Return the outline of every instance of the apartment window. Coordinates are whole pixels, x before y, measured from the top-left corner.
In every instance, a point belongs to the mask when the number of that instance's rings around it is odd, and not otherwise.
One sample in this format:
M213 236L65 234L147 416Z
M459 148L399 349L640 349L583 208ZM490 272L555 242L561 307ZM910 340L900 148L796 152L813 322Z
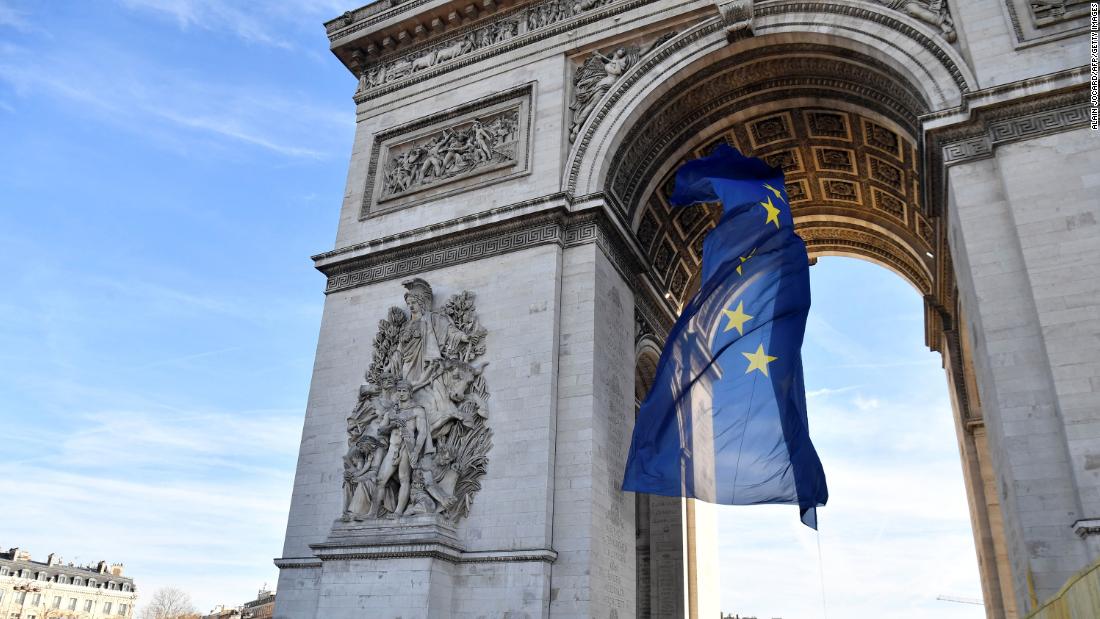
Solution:
M122 586L122 591L127 592L131 591L131 587L129 584L125 583Z
M79 577L74 577L72 583L74 585L81 585L83 580Z
M103 614L108 616L111 612L112 606L112 602L104 602L103 607Z
M86 612L90 612L93 610L94 606L94 601L92 600L87 600L85 601L84 610Z
M94 588L96 585L96 581L93 579L89 579L88 582L88 586Z
M4 590L0 590L0 602L1 604L3 600L5 595L5 591Z
M37 573L36 579L40 581L44 581L47 580L47 574L44 572L41 572Z
M61 605L62 600L61 596L55 596L53 599L52 608L57 609L59 609Z
M118 614L124 616L126 615L129 609L128 605L123 603L119 605Z
M69 598L68 610L74 611L76 610L78 601L77 598Z
M20 591L16 594L15 603L22 605L24 603L27 595L26 591Z
M0 567L0 576L4 576L8 575L9 571L9 568L5 567Z
M41 600L42 596L40 593L36 593L32 599L32 606L37 606L41 604Z

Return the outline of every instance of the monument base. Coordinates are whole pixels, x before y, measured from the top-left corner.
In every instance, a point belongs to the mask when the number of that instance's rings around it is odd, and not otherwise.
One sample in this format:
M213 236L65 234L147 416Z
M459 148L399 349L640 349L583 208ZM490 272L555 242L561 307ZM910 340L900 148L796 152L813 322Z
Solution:
M362 617L447 618L466 609L488 610L506 608L537 617L548 603L550 566L558 554L548 549L494 551L466 551L451 523L438 514L423 514L400 519L337 520L325 542L309 545L321 565L317 579L316 617L327 619L358 619Z
M459 557L464 549L456 534L454 525L438 514L422 514L397 520L387 518L344 521L340 520L335 521L329 536L324 542L309 546L322 561L347 555L370 557L374 555L383 556L425 556L439 553L440 558Z

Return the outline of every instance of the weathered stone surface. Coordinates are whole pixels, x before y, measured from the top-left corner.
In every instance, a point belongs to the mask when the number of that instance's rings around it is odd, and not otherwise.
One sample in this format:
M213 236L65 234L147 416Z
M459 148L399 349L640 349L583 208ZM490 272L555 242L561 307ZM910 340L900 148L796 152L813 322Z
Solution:
M1089 269L1097 248L1097 147L1088 125L1081 2L883 0L762 3L738 0L539 0L528 2L381 0L326 23L334 53L356 77L357 127L334 250L316 256L327 294L282 559L277 617L665 617L707 609L684 558L706 529L676 502L638 501L618 489L633 417L636 369L654 363L638 351L658 346L679 307L697 285L700 244L711 220L704 211L675 212L667 206L668 177L676 165L724 140L784 167L798 228L813 255L846 254L888 265L925 294L927 343L945 355L989 617L1021 616L1058 588L1069 574L1100 554L1100 446L1099 285ZM410 464L407 484L391 475L379 500L356 489L378 479L382 441L363 440L383 418L381 374L361 393L362 374L390 343L376 340L378 323L417 276L430 284L437 304L466 290L475 293L485 352L460 362L479 365L485 393L492 392L492 413L477 417L492 434L487 466L461 515L427 489L438 477ZM397 507L403 484L412 492L417 470L428 501Z

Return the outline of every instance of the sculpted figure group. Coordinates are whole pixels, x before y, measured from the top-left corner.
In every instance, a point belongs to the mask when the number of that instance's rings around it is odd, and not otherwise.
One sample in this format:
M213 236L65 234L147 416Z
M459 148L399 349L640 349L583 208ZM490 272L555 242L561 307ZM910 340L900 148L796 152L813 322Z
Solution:
M471 171L490 163L514 160L515 156L514 148L506 147L516 143L519 117L518 111L511 111L486 121L477 118L467 126L447 128L424 141L393 157L384 169L382 196L387 197Z
M578 14L609 4L612 0L546 0L527 9L525 15L518 15L521 19L506 19L486 24L458 38L384 62L362 68L359 73L358 93L404 78L486 47L508 41L522 32L528 32L545 27Z
M478 324L472 294L466 291L451 298L441 310L433 310L433 292L427 282L418 278L405 281L407 311L394 307L379 325L372 364L360 389L357 405L348 419L348 451L344 458L344 521L399 517L435 512L452 521L466 516L485 470L492 434L486 424L488 393L482 373L486 363L473 362L484 353L485 330Z

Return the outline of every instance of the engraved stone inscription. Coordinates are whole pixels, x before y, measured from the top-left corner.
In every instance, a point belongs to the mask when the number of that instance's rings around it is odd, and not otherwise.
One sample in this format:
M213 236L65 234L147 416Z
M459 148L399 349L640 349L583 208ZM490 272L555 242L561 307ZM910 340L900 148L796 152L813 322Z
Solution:
M406 309L393 307L380 323L374 341L373 360L359 389L359 399L347 422L348 451L344 458L344 521L437 514L454 523L467 515L486 469L493 435L486 422L488 418L488 388L482 373L487 363L478 361L485 353L486 330L478 323L473 294L467 291L452 296L440 309L433 306L433 292L426 280L415 278L404 281Z

